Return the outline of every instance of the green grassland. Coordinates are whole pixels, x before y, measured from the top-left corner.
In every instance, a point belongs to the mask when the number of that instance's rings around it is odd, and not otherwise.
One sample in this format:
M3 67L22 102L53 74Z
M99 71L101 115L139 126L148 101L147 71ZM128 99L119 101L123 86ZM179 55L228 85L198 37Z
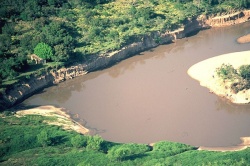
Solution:
M164 141L157 142L152 146L145 144L140 144L130 143L126 144L109 142L104 140L98 136L94 136L82 135L73 131L66 131L57 126L49 125L43 122L54 121L57 119L53 117L46 117L35 115L28 115L21 117L17 117L11 113L6 111L1 114L0 123L0 165L47 165L91 165L95 166L114 165L143 165L147 166L158 165L237 165L249 165L250 161L249 153L250 149L248 149L236 152L218 152L200 151L195 147L179 143Z

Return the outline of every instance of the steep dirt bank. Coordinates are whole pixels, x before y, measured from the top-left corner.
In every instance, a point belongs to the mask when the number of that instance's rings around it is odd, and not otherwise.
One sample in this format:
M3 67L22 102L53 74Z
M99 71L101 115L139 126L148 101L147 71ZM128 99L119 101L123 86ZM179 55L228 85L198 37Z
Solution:
M239 23L247 21L250 16L250 11L245 11L243 12L238 12L234 14L227 15L219 17L215 17L209 18L205 16L201 16L196 19L191 20L187 21L185 27L179 29L174 31L162 33L158 32L153 32L149 35L146 35L142 37L140 42L133 43L117 51L97 56L97 57L90 61L84 64L80 64L67 68L63 68L57 71L44 72L41 76L32 76L29 80L23 81L19 83L14 85L10 88L6 90L4 94L0 96L0 110L10 107L22 101L28 97L48 86L50 86L72 78L86 74L88 72L97 70L111 65L138 53L157 46L161 44L169 43L174 42L174 40L183 38L187 36L191 33L199 30L209 28L215 26L222 25L220 26L230 25L234 23Z

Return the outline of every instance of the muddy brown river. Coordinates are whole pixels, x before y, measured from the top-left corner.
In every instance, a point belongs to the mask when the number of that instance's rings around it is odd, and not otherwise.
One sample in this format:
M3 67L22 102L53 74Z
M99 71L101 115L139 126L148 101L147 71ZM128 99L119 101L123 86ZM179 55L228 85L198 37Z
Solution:
M26 105L54 105L66 108L73 114L78 114L87 128L100 135L105 139L111 141L122 142L150 143L162 140L166 140L185 143L197 146L228 146L240 144L240 137L250 136L250 105L238 105L232 104L210 93L208 89L200 86L198 82L192 79L186 74L189 67L198 62L217 55L233 52L249 50L250 44L237 44L236 39L250 32L250 22L234 26L222 28L215 28L208 30L201 31L194 36L178 40L174 43L167 45L163 45L130 58L119 63L110 68L100 71L90 73L85 76L64 82L52 87L46 89L42 92L31 97L22 103Z

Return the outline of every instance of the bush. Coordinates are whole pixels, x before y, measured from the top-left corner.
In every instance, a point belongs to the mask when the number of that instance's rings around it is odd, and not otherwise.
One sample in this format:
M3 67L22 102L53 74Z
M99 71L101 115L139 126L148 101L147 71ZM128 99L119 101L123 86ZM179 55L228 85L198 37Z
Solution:
M168 153L168 155L173 156L171 155L175 155L186 151L195 149L195 148L189 145L179 143L171 142L161 141L154 144L153 149L154 151L165 152L163 153Z
M87 147L86 145L87 150L97 150L97 151L101 150L102 144L104 141L100 136L96 135L94 136L87 136Z
M41 42L42 43L38 43L34 49L34 54L35 54L41 58L43 59L50 60L53 56L52 49L48 44Z
M39 144L40 144L44 147L48 146L49 144L50 146L51 140L51 139L49 135L47 130L42 130L37 136L37 140Z
M243 65L239 67L238 72L240 76L244 79L245 79L249 80L250 78L250 65Z
M141 155L150 150L150 149L147 145L143 144L136 144L130 143L132 144L127 144L119 145L112 147L108 152L108 157L112 160L117 160L119 161L128 158L130 158L137 155Z
M79 148L85 146L86 146L87 142L87 140L84 136L80 135L76 135L76 136L71 138L71 143L73 146L74 147Z
M222 64L221 66L216 69L216 72L218 76L224 80L232 80L230 81L234 80L237 75L237 72L232 65L228 64Z

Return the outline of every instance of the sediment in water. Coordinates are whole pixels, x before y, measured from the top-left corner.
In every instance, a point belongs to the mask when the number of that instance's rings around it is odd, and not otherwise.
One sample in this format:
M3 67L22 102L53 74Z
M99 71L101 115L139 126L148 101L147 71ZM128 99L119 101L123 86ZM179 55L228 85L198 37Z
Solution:
M212 27L225 26L241 23L248 21L250 17L250 10L247 10L222 16L218 16L214 17L201 16L188 21L184 27L174 31L168 31L164 33L160 33L158 30L142 37L140 42L133 43L122 48L122 49L109 53L99 55L85 63L81 64L73 65L67 68L62 68L56 71L55 70L44 72L38 76L33 76L29 79L21 81L17 83L6 89L4 93L0 94L0 110L3 110L21 102L32 95L38 91L42 90L44 88L78 76L81 76L89 72L104 68L109 66L138 53L157 46L161 44L169 43L173 42L177 39L183 38L187 36L193 32Z

